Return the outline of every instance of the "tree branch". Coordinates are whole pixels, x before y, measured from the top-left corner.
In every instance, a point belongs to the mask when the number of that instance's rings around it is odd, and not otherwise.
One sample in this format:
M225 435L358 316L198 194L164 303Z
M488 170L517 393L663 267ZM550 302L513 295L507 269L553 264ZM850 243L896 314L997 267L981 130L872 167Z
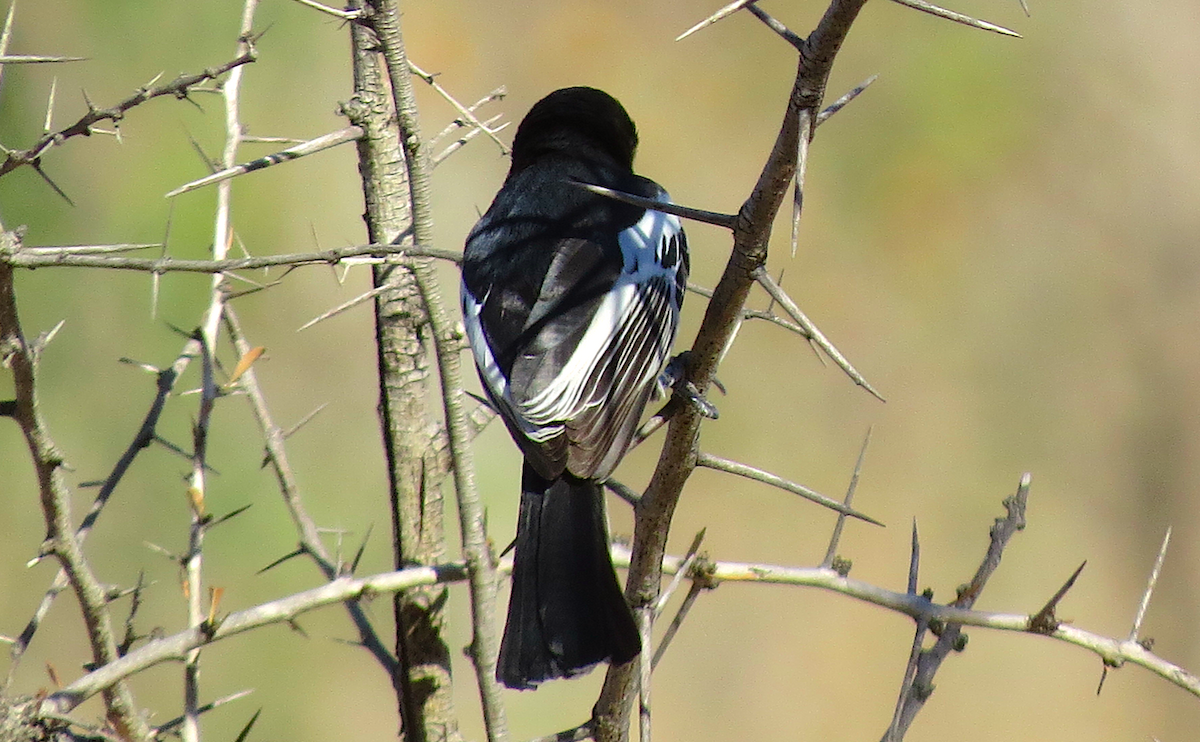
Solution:
M473 459L462 400L460 356L463 341L458 332L458 322L450 320L443 307L432 264L427 260L414 260L413 270L430 322L440 376L442 402L453 465L452 470L458 501L462 542L470 576L473 637L469 648L480 696L488 742L506 742L507 721L495 672L498 649L495 614L496 581L495 566L485 533L483 511L475 488ZM369 19L378 39L390 80L393 104L398 118L408 176L412 231L415 245L432 245L432 226L428 159L420 132L408 58L405 51L398 5L394 0L368 0L374 12Z
M227 72L256 60L257 54L253 46L253 39L247 37L245 50L232 60L217 67L207 69L199 73L180 76L165 85L155 85L153 81L110 108L97 108L88 100L88 112L74 123L60 130L44 134L33 146L27 149L6 151L4 161L0 163L0 178L22 166L38 166L41 157L50 149L74 137L92 135L96 124L107 120L118 126L127 111L152 99L169 95L178 98L187 98L190 91L202 83L216 79Z
M710 302L691 352L687 377L697 389L709 389L721 356L739 322L754 279L754 271L765 263L772 224L796 170L796 154L800 137L812 138L811 123L819 112L827 79L835 56L865 0L833 0L819 25L800 50L797 73L776 142L750 197L740 208L735 226L733 251ZM633 557L624 594L635 610L645 611L656 602L661 582L661 565L673 513L684 484L695 466L701 417L693 407L687 405L671 421L655 473L636 510ZM633 699L631 666L610 667L594 713L594 731L599 742L624 742L628 737L628 714ZM802 128L802 119L811 122Z
M35 369L40 348L27 342L20 325L17 308L13 269L0 263L0 362L12 370L16 400L13 416L23 433L35 467L47 533L42 552L54 554L66 574L79 602L96 666L116 661L118 653L104 591L85 558L74 533L70 515L70 497L62 473L63 457L49 436L38 406ZM105 703L109 720L122 735L136 741L149 740L149 729L137 708L130 690L124 683L114 683L104 689ZM2 232L0 240L10 245L19 238L11 232Z

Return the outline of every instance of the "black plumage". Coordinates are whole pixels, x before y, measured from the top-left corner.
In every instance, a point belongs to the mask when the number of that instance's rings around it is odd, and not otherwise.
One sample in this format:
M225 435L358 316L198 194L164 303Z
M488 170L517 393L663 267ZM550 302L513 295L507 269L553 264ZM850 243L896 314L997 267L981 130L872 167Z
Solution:
M600 661L627 662L640 651L640 639L610 561L601 486L625 453L674 341L688 268L686 240L677 218L598 196L575 184L588 182L665 202L666 191L631 170L638 134L627 113L613 97L592 88L567 88L550 94L534 106L522 122L514 140L511 170L493 203L468 236L462 268L465 329L486 391L525 456L511 597L497 675L508 687L529 688L544 680L578 674Z

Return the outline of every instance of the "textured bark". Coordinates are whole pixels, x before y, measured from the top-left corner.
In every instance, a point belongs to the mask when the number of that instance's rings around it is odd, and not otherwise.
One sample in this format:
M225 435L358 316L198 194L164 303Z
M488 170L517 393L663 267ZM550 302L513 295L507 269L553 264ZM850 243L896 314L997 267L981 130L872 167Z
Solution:
M438 451L444 447L443 433L431 422L427 405L432 380L427 350L428 318L411 269L398 260L373 267L373 285L390 287L376 298L375 311L380 394L379 411L387 459L391 499L395 566L430 565L442 561L445 551ZM412 244L413 222L408 174L386 76L382 72L373 35L357 23L353 28L355 97L342 108L351 121L365 129L358 150L366 207L364 217L371 243ZM405 591L394 596L398 671L393 680L398 695L402 738L415 742L459 739L452 697L449 650L442 636L447 589L441 585Z
M866 0L833 0L818 26L800 48L797 73L776 141L750 197L742 204L733 227L734 246L725 270L713 293L691 351L687 376L700 390L710 388L722 350L726 347L743 311L756 271L765 264L772 225L794 176L802 150L799 145L810 140L833 61L854 20ZM662 562L673 515L683 487L695 467L702 418L694 407L684 406L671 420L656 470L635 511L634 540L625 593L627 600L645 621L661 591ZM610 667L601 694L593 710L593 733L597 742L628 742L630 712L637 694L636 663Z

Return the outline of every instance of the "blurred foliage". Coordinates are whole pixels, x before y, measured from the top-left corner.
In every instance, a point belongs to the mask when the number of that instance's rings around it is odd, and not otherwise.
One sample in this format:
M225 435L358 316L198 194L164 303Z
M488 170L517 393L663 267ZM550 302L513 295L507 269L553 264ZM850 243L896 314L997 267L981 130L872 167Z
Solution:
M988 527L1023 470L1034 472L1029 529L1014 541L980 608L1034 611L1084 557L1089 567L1059 613L1090 629L1124 636L1165 526L1177 535L1145 627L1160 654L1200 669L1198 554L1200 462L1200 231L1200 103L1191 4L1170 0L1149 11L1123 2L1033 3L1031 19L1016 4L966 0L955 8L1022 30L1023 41L989 36L882 2L867 6L839 58L830 98L877 72L880 81L821 130L813 148L799 254L791 259L783 227L769 265L808 313L890 401L880 405L778 328L748 324L722 368L721 420L704 427L703 448L764 467L834 495L844 488L865 429L876 426L856 504L893 527L851 526L842 546L858 577L894 587L904 584L909 521L919 520L924 548L922 582L948 600L982 557ZM511 95L488 110L515 122L545 92L570 83L602 86L624 101L643 134L639 168L689 205L731 212L748 193L773 139L795 64L793 52L744 13L677 44L671 40L718 3L417 1L404 7L410 55L465 102L505 84ZM664 739L863 739L883 733L912 636L909 621L829 594L730 584L702 598L656 677L655 732ZM362 570L388 568L387 510L376 415L371 320L366 306L298 334L303 322L365 289L367 272L308 268L236 303L253 342L269 349L257 369L279 423L287 427L324 401L331 405L289 443L309 507L349 554L374 525ZM67 320L43 359L40 390L52 433L70 461L72 484L102 478L130 441L153 395L152 378L116 359L170 364L204 305L205 277L166 276L154 317L147 276L49 268L18 277L23 323L31 335ZM28 245L155 241L168 234L171 255L203 257L212 241L212 190L165 201L161 194L207 172L192 143L214 158L224 138L220 99L197 94L193 102L158 100L129 112L120 136L72 140L45 156L45 170L76 202L70 208L28 169L0 180L0 215L6 227L28 225ZM1038 740L1191 739L1200 722L1197 700L1136 668L1112 675L1096 700L1101 663L1080 651L1028 637L974 631L968 652L950 661L908 739ZM25 147L40 134L51 80L57 78L56 126L85 111L81 91L105 106L150 80L221 63L233 55L239 3L48 0L17 7L13 52L86 55L83 64L5 68L0 96L0 144ZM256 694L205 719L209 739L230 739L258 705L265 709L254 734L267 740L345 738L390 740L397 725L389 684L364 652L339 642L354 635L339 610L302 617L307 638L279 627L206 649L202 686L207 699L252 686ZM221 402L213 425L211 510L255 506L210 536L205 573L231 611L316 584L317 572L299 560L256 576L296 542L242 400ZM245 73L243 119L251 134L310 138L342 126L335 105L350 93L346 30L335 20L285 0L266 1L258 14L261 59ZM178 551L186 542L185 462L157 446L141 454L86 547L103 580L128 586L143 568L154 582L139 626L175 631L185 620L176 567L142 542ZM361 243L361 204L352 149L344 147L235 181L235 226L240 243L256 255ZM701 470L688 487L674 527L677 551L704 525L712 557L811 565L823 554L832 516L770 489ZM0 427L0 634L19 632L54 571L50 564L24 569L44 533L24 444L13 424ZM436 240L456 248L501 181L507 161L481 137L435 172ZM587 714L601 679L599 673L508 698L517 740L578 724ZM19 691L47 686L46 663L69 681L86 655L76 607L61 597L20 670ZM482 435L478 457L493 539L502 546L514 527L517 457L501 428ZM181 672L168 665L136 681L137 700L167 719L179 708ZM695 280L712 286L729 250L724 233L690 226ZM196 398L174 397L161 433L186 447ZM483 736L466 661L459 668L459 706L468 738ZM765 5L797 31L812 28L824 4ZM438 132L455 112L421 88L426 134ZM644 483L656 453L644 445L618 473L630 485ZM451 645L467 643L465 591L453 593ZM684 338L698 325L703 300L688 298ZM384 599L371 609L387 634L391 607ZM614 531L628 533L629 515L614 505ZM243 160L272 151L273 145L246 145ZM74 507L82 513L95 490L79 489ZM11 379L0 373L0 399L11 394Z

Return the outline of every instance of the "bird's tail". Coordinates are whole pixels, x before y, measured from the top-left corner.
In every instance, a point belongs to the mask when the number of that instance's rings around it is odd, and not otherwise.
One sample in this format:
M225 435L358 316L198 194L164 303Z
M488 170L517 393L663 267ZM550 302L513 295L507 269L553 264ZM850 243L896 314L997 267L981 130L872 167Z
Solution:
M633 659L641 649L638 629L621 591L609 554L602 490L599 483L565 474L556 480L545 480L526 463L523 470L522 489L508 616L499 655L497 679L510 688L531 689L544 680L578 675L604 659L619 664Z

